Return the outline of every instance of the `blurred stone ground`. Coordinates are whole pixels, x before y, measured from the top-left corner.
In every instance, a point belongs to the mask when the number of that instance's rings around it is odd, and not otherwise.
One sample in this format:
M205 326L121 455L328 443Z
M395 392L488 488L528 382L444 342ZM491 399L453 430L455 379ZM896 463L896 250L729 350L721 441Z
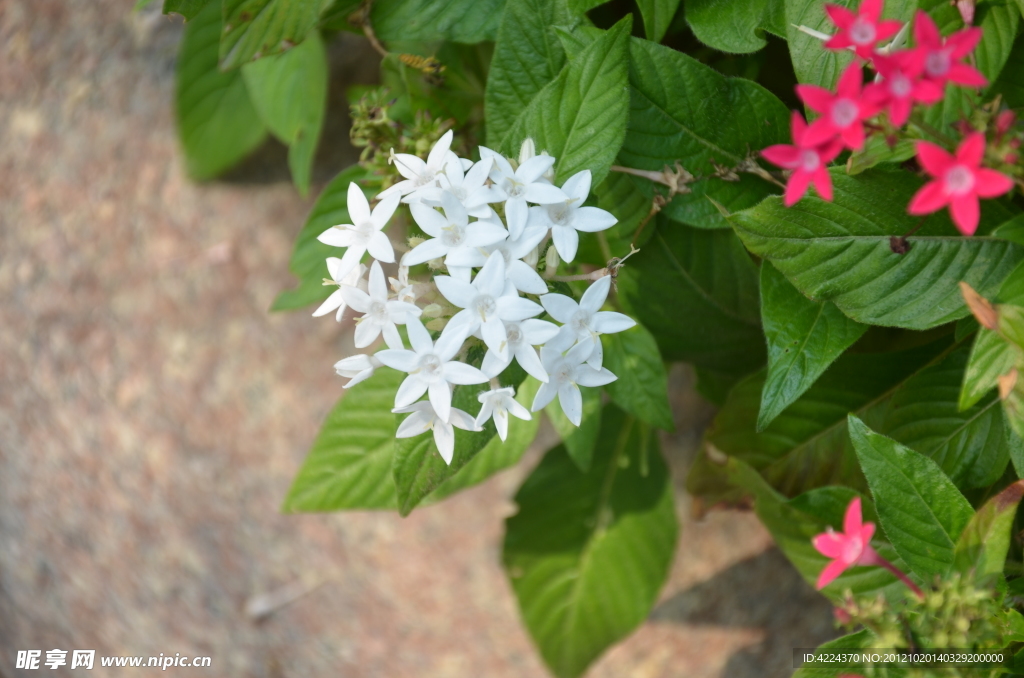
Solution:
M283 149L272 144L223 182L196 187L184 178L172 118L173 64L181 20L130 15L130 0L0 0L0 465L0 675L36 675L13 669L16 649L96 649L99 655L212 655L214 676L511 677L546 675L519 622L517 607L498 563L502 521L514 508L508 499L540 454L534 449L520 467L407 519L381 513L282 517L277 508L320 422L342 390L331 366L345 351L337 325L305 314L269 315L266 311L277 291L292 284L286 267L292 242L312 201L300 199L288 182ZM828 606L797 577L750 513L719 512L695 523L681 489L678 502L683 532L670 580L648 623L597 663L590 675L601 678L788 676L791 647L812 645L833 634ZM320 185L352 160L343 103L345 82L371 80L377 67L372 53L353 38L333 47L332 113L315 176ZM687 371L678 368L673 378L679 433L664 440L679 484L709 410L693 393ZM250 597L318 582L322 585L258 623L243 611Z

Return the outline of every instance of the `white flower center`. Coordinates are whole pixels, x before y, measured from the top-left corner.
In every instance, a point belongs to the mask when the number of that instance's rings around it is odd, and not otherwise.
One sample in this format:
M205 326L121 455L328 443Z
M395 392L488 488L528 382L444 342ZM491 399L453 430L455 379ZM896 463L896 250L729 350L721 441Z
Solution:
M373 301L370 305L367 315L376 323L381 324L385 323L389 318L386 303L379 301Z
M437 355L433 354L425 354L419 358L418 372L423 379L429 382L436 382L442 378L443 366L441 361Z
M874 42L877 34L875 26L871 22L866 20L862 17L858 17L850 28L850 38L853 43L859 45L868 45Z
M511 346L515 346L521 343L524 338L520 326L516 323L511 323L507 322L505 323L508 345Z
M467 192L463 186L450 186L448 190L453 195L461 202L465 201L467 197Z
M525 186L511 178L507 178L503 180L502 187L509 198L518 198L525 195Z
M547 209L550 220L556 225L565 226L571 222L572 218L572 211L568 203L548 205Z
M910 80L900 72L896 72L890 80L889 87L891 93L898 98L904 98L910 95L912 90L912 84Z
M449 248L454 248L462 246L465 241L465 228L456 224L452 224L442 230L442 234L441 238L442 244Z
M947 192L952 195L962 195L968 193L974 188L975 182L975 177L971 169L963 165L956 165L948 170L945 174L944 179L945 187Z
M832 120L837 127L842 128L848 127L857 120L860 112L859 105L853 100L846 98L837 101L833 106L831 112L831 116Z
M473 302L473 307L480 316L482 321L486 321L488 317L494 314L496 310L496 302L491 295L484 294L476 297Z
M426 186L435 181L436 173L433 169L426 169L414 179L414 185L417 187L421 187Z
M808 172L812 172L818 169L821 164L821 160L819 154L813 150L807 149L802 152L800 160L800 169Z
M350 230L353 238L353 245L357 245L364 246L370 239L376 230L372 221L364 221L353 226Z
M573 366L563 361L557 368L551 376L555 383L562 384L575 383L575 370Z
M591 313L583 309L579 309L572 316L569 323L573 330L579 335L585 334L590 332L589 323L591 319Z
M934 50L928 53L925 64L925 70L928 75L933 77L946 75L952 65L951 58L950 50Z

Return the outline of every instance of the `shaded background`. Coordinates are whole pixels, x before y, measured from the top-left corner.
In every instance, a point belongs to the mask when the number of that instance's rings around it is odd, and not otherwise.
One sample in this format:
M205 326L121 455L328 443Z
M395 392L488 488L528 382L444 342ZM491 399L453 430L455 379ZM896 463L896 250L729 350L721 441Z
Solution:
M344 327L304 312L272 316L266 311L278 291L293 284L286 268L292 243L313 201L300 199L289 182L284 148L272 141L223 181L198 187L186 180L173 126L173 70L182 21L150 12L131 14L129 0L0 0L0 676L18 676L13 660L18 649L95 649L98 655L211 655L217 676L495 677L544 676L545 671L520 623L515 600L500 568L501 521L515 510L509 498L552 438L549 428L521 465L437 506L419 509L407 519L383 512L282 517L277 509L323 418L343 390L331 364L346 354ZM678 433L663 440L676 481L682 536L669 581L648 622L593 667L592 677L765 677L789 675L792 646L810 647L834 635L828 604L799 579L750 512L715 512L699 522L691 518L681 479L712 410L693 393L691 373L678 366L671 377ZM378 59L361 39L348 37L332 46L331 102L312 192L356 157L348 142L344 87L374 80ZM274 609L259 620L246 613L247 605ZM90 675L124 675L98 666ZM273 600L303 594L284 607Z

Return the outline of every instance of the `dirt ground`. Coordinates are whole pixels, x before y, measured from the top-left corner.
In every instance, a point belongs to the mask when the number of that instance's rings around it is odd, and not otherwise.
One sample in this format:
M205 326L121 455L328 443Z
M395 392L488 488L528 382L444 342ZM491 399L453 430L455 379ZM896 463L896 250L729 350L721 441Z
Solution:
M267 314L276 292L292 284L287 268L291 243L313 201L299 198L288 180L283 148L271 143L226 180L197 187L185 178L172 120L173 68L181 20L130 12L130 0L0 0L0 675L36 675L13 668L17 649L95 649L98 655L211 655L209 674L228 677L514 677L547 675L526 634L499 562L502 521L514 508L508 499L541 452L479 487L403 519L385 512L283 517L277 509L321 421L343 390L331 367L346 351L339 326L305 313ZM594 678L788 676L793 646L812 646L834 634L828 605L798 578L751 513L719 512L695 522L681 488L678 503L683 532L670 580L648 622L594 665ZM374 54L354 38L332 47L332 110L315 174L319 186L354 158L347 141L343 94L346 82L373 80ZM672 376L678 433L664 441L679 486L709 408L693 394L688 371L676 369ZM246 615L246 603L309 588L308 593L257 622ZM170 669L168 675L198 674L202 669ZM97 666L88 676L122 675Z

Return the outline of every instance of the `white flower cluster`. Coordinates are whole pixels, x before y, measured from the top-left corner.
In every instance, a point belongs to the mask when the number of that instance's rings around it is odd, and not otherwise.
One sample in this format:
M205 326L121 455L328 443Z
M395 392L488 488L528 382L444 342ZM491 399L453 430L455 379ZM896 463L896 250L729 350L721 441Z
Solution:
M497 378L514 360L529 374L543 382L531 407L536 412L557 397L566 416L578 427L582 416L581 386L602 386L617 378L602 366L603 352L599 335L628 329L636 323L624 314L602 311L612 280L607 274L591 284L578 303L570 297L552 293L535 268L549 236L559 257L547 256L549 270L576 257L580 231L596 232L616 224L614 215L595 207L582 206L590 193L591 175L587 169L569 178L560 189L550 182L555 157L535 154L532 140L525 141L518 164L482 146L479 163L459 158L451 150L451 130L434 145L426 161L409 154L393 154L391 158L404 179L381 193L373 210L357 185L348 186L348 209L352 223L333 226L318 237L322 243L346 249L342 258L328 258L329 283L339 287L314 313L316 317L335 311L339 321L347 307L356 310L355 347L366 348L382 335L387 348L370 355L356 355L337 362L335 370L349 379L346 389L370 377L382 364L408 374L396 393L394 413L410 413L397 430L398 438L417 436L431 430L440 454L450 464L454 449L454 427L476 432L491 418L502 441L507 435L509 415L528 420L532 415L514 399L514 389L502 386ZM414 247L398 261L397 278L386 279L381 264L395 264L395 252L383 230L401 201L408 204L413 218L428 238L413 238ZM452 406L453 386L490 383L491 390L478 394L481 408L476 418ZM480 369L457 359L469 337L481 339L487 350ZM431 272L447 271L425 282L409 280L409 267L427 263ZM406 346L396 326L405 325L410 347ZM562 326L536 318L545 312ZM361 262L368 251L373 260L368 269ZM503 205L504 222L492 206ZM441 331L435 341L427 328Z

